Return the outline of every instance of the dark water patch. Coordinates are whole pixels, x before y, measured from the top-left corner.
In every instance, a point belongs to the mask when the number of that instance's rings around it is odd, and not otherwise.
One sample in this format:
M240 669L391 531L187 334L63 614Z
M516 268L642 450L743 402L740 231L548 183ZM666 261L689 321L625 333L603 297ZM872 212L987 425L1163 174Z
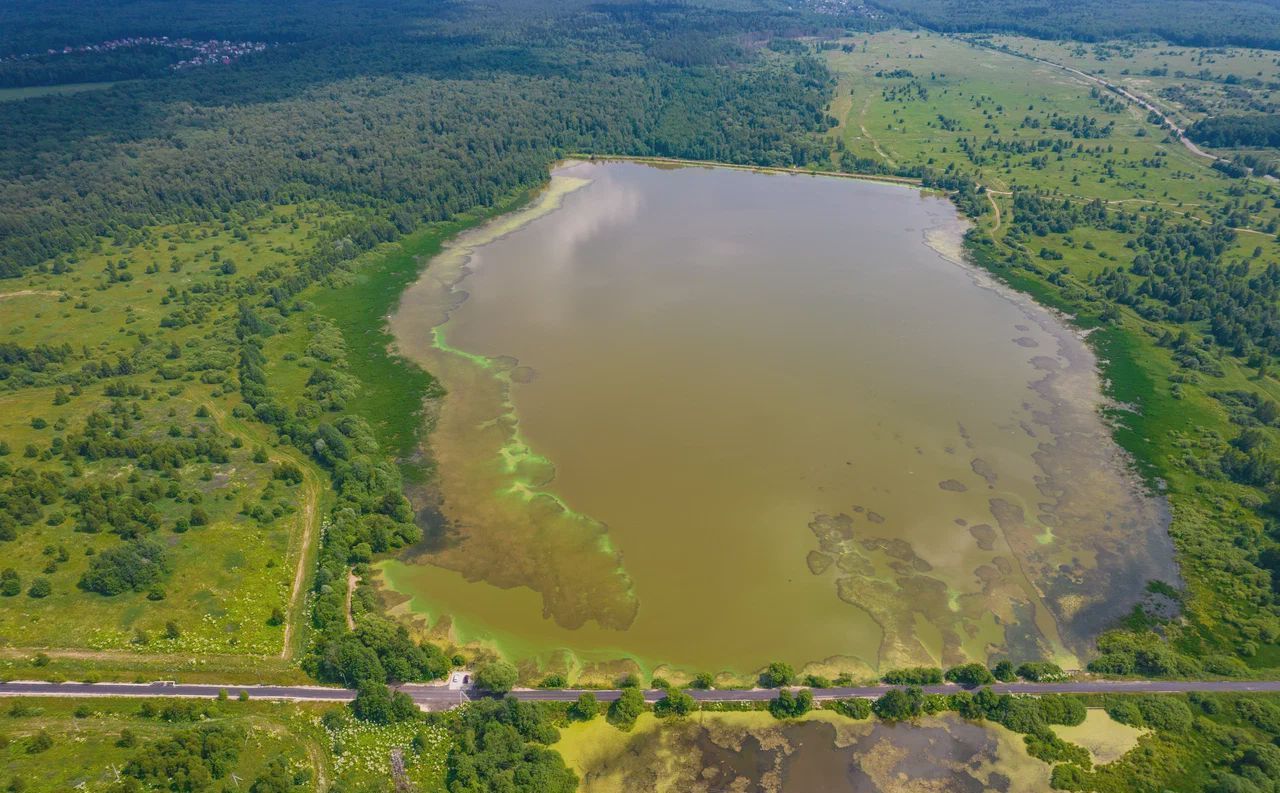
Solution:
M974 539L981 550L988 551L994 550L997 537L995 530L988 524L983 523L973 525L968 528L969 532Z
M994 488L998 481L998 477L993 467L987 462L981 458L973 458L970 463L971 470L985 481L989 488Z

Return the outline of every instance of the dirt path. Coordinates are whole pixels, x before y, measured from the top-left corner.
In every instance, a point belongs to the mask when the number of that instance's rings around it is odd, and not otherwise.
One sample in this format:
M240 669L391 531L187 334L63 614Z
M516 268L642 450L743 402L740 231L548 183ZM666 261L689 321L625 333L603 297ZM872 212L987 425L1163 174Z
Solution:
M347 627L350 631L355 629L355 622L352 610L352 604L354 591L358 582L358 579L354 572L349 570L347 577L347 585L344 610Z
M101 661L120 661L165 662L171 666L187 665L196 658L206 662L222 658L228 661L242 661L246 659L265 659L271 656L253 655L206 655L143 653L126 650L99 650L64 648L25 647L0 647L0 658L28 658L40 652L51 658L74 660Z
M994 212L994 221L992 226L989 230L989 233L993 234L1000 229L1002 220L1000 207L993 195L993 191L987 190L985 194Z
M4 293L0 293L0 300L4 300L12 298L28 296L50 296L61 297L65 295L64 292L52 290L34 290L28 289Z
M293 638L295 626L301 618L305 587L318 521L319 484L314 473L305 466L300 469L304 472L303 522L303 530L300 537L294 578L286 617L281 658L287 660L293 656Z
M865 125L865 117L870 104L874 97L873 95L869 94L862 104L859 113L859 128L864 136L870 141L873 148L877 154L891 167L896 167L896 161L883 150L876 138L872 136Z
M284 738L297 737L301 740L307 753L309 764L314 771L318 790L325 790L328 786L328 765L324 754L317 742L307 737L299 736L290 730L286 726L273 721L261 718L253 718L252 722L254 726L275 736Z

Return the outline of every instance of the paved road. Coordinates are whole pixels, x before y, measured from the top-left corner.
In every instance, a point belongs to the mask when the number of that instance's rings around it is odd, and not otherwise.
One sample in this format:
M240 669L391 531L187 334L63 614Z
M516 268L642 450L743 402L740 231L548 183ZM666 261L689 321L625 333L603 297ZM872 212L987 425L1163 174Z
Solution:
M224 690L233 699L245 691L251 699L270 700L347 702L355 697L354 690L315 686L248 686L208 684L142 683L55 683L39 681L0 682L0 696L115 697L156 697L215 698ZM1280 681L1135 681L1090 680L1055 683L1020 683L998 684L991 687L997 693L1034 694L1063 693L1110 693L1263 692L1280 693ZM427 710L449 709L479 695L475 692L452 689L442 685L404 685L401 689ZM556 689L521 689L512 693L516 698L529 701L573 701L582 693L589 691L602 701L611 701L620 695L620 690ZM772 700L778 693L773 689L748 689L744 690L688 690L696 700L707 702L746 702ZM816 700L858 697L875 699L894 687L885 685L813 689ZM958 686L947 684L923 687L927 693L949 694L962 690ZM663 696L662 690L644 691L647 700L655 701Z

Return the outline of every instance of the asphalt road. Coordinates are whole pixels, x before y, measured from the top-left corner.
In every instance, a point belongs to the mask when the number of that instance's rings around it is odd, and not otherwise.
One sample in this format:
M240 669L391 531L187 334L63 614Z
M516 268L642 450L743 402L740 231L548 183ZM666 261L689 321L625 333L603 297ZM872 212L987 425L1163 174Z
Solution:
M154 683L57 683L38 681L0 682L0 696L109 697L153 697L216 698L223 690L233 699L245 691L250 699L265 700L345 702L354 698L355 692L349 689L314 686L278 686ZM1055 683L1019 683L997 684L990 687L997 693L1032 694L1066 693L1077 694L1102 693L1182 693L1192 692L1280 693L1280 681L1143 681L1090 680ZM478 692L450 689L442 685L404 685L399 688L427 710L448 709L483 694ZM611 701L620 695L620 690L558 689L521 689L511 692L513 696L526 701L574 701L582 693L589 691L602 701ZM697 701L710 702L766 701L778 696L774 689L719 690L688 690ZM857 697L876 699L894 686L873 686L812 689L816 700ZM958 686L947 684L922 687L928 693L948 694L963 690ZM655 701L663 696L664 691L651 689L644 692L647 700Z

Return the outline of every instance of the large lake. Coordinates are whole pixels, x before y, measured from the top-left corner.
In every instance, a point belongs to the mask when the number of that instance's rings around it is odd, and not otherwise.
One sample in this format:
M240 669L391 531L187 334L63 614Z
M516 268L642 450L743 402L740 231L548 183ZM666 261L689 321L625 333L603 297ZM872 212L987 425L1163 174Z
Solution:
M554 172L551 187L526 209L461 237L406 293L391 323L400 350L439 377L448 394L430 412L431 489L418 494L429 542L381 568L384 585L404 598L399 608L464 642L487 642L518 658L589 665L623 657L697 670L750 672L775 658L858 672L916 663L949 664L1000 655L1049 658L1076 667L1098 631L1131 608L1149 579L1176 580L1164 506L1140 487L1100 416L1100 384L1093 354L1057 317L958 260L964 225L947 199L902 186L847 179L615 163L576 163Z

